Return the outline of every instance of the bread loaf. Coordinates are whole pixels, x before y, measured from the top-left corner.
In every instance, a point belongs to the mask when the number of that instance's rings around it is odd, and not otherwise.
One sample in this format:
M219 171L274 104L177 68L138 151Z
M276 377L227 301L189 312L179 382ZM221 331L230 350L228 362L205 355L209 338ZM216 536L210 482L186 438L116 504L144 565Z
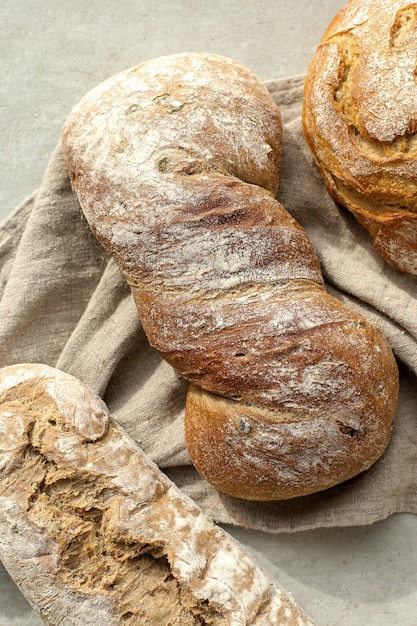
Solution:
M82 383L68 374L40 364L21 364L0 369L0 558L29 601L49 626L120 626L186 626L208 624L223 626L313 626L313 622L257 564L240 544L204 516L199 507L179 491L110 417L105 404Z
M227 495L254 500L277 500L311 493L335 485L363 471L379 458L389 441L397 404L398 374L394 357L383 335L359 315L326 293L318 260L304 231L275 199L278 184L282 134L280 114L264 85L246 68L234 61L217 56L193 53L155 59L115 76L90 92L72 112L63 129L62 144L72 183L93 232L119 264L131 288L144 329L152 346L190 382L185 419L186 442L192 460L202 476Z
M415 74L417 62L417 5L411 0L351 0L336 16L326 30L308 70L305 85L303 116L304 132L326 186L334 200L349 209L369 232L373 239L374 246L386 261L399 270L417 275L417 87Z

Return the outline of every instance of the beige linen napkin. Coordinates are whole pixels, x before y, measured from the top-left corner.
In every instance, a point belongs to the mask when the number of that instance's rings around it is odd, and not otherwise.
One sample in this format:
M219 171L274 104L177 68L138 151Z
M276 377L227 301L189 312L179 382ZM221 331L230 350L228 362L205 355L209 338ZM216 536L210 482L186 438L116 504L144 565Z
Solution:
M417 279L394 271L373 251L370 238L347 212L336 206L327 194L304 142L300 120L303 80L301 76L266 83L281 110L284 124L282 172L279 199L306 230L320 258L325 278L332 293L358 309L385 332L400 364L401 388L398 415L391 443L383 457L368 472L325 492L280 503L246 502L223 496L201 479L191 465L184 443L183 414L187 384L150 347L142 330L131 295L118 268L92 236L70 187L59 145L54 152L40 187L0 228L0 366L21 362L42 362L63 369L82 379L104 398L112 414L155 462L216 521L274 532L329 526L367 524L397 512L417 512Z

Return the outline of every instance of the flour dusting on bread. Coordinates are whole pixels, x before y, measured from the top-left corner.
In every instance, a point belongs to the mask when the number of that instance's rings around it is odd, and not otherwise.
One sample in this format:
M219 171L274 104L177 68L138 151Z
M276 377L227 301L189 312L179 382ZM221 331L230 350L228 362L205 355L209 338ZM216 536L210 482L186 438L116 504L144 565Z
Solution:
M312 626L312 622L254 561L246 550L207 518L197 506L174 486L110 417L104 404L83 383L58 370L39 364L24 364L0 369L0 558L28 599L49 625L94 626L99 622L110 625L140 625L169 624L180 626L215 625ZM97 424L97 415L105 428L93 429L90 438L85 427L90 422ZM74 420L74 409L83 418Z
M189 53L152 60L108 80L85 97L72 112L63 129L62 146L72 184L94 234L120 266L130 286L144 330L152 346L188 381L201 389L201 395L187 403L185 425L187 448L197 469L217 487L216 475L223 470L216 451L223 445L222 428L216 428L218 397L234 412L254 411L278 447L285 438L287 466L302 468L305 484L294 471L284 490L265 440L258 439L258 453L252 455L251 473L243 490L240 485L239 461L246 443L227 451L236 462L221 490L231 495L253 499L281 499L323 489L354 475L375 462L388 444L397 402L398 373L393 355L382 335L362 318L326 293L318 259L306 234L275 197L279 181L282 132L280 112L263 84L244 65L210 54ZM305 437L290 434L300 430L299 413L304 413L304 429L328 433L328 445L317 448L320 437L306 450ZM359 446L354 447L344 426L356 418L367 424ZM259 479L258 459L263 454L270 480ZM212 411L212 430L203 428L204 415ZM270 428L271 415L286 415L286 422L279 420ZM373 388L382 383L386 392L375 398ZM346 445L339 446L339 432L346 437Z
M417 8L414 2L407 0L350 0L331 22L325 32L308 69L305 84L303 114L303 126L305 136L330 195L338 202L348 208L368 231L374 240L374 246L384 259L397 269L412 274L416 274L417 260L417 87L415 70L417 61ZM401 221L408 232L407 242L403 242Z

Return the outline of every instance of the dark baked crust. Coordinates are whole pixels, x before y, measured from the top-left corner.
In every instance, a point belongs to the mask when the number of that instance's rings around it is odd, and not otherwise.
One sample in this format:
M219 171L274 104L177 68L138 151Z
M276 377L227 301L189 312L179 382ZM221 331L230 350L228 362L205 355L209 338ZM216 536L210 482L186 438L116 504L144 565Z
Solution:
M326 293L318 260L306 233L274 198L278 183L281 142L280 114L262 83L238 63L210 55L186 54L155 60L113 78L89 93L72 114L63 129L63 150L74 187L92 229L109 252L116 257L130 285L144 329L152 346L192 384L201 388L200 396L192 388L186 411L186 440L190 455L203 476L228 494L252 499L283 499L323 489L364 470L379 457L389 440L397 403L398 374L394 357L381 333ZM241 443L228 448L235 470L225 473L220 456L224 417L217 408L224 403L233 412L255 415L263 438L241 437ZM276 467L298 465L285 482ZM242 455L248 441L256 442L256 455ZM318 423L323 426L321 436L308 437ZM358 445L353 445L350 429L357 433ZM327 447L322 444L321 437L330 437ZM293 430L303 431L297 439ZM275 429L278 420L284 427Z
M385 340L377 330L335 299L321 292L306 294L298 300L290 297L285 303L266 303L265 321L273 319L292 320L284 332L252 340L252 349L245 355L234 356L224 355L230 373L240 366L240 371L228 385L230 398L226 399L193 385L188 392L185 424L187 444L194 463L201 474L222 492L250 500L276 500L305 495L329 488L367 469L381 456L390 439L398 392L394 361ZM317 315L322 322L307 326ZM301 310L304 314L303 321L299 317Z
M304 133L329 192L336 201L350 209L374 239L376 249L395 268L417 275L417 86L415 78L415 69L417 62L417 4L406 0L351 0L329 25L309 67L305 83L303 118Z

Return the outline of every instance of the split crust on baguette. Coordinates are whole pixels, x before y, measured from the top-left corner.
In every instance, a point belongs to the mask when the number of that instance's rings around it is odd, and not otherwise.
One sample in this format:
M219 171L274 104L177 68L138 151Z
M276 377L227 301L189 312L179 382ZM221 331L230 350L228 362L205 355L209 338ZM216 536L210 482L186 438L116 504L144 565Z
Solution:
M305 83L303 118L304 133L328 191L335 201L348 208L372 237L375 248L385 260L398 270L417 275L417 90L416 75L417 53L417 4L409 0L351 0L335 17L327 28L308 70Z
M154 59L111 78L88 93L70 115L62 132L62 146L73 187L94 234L120 266L130 286L143 327L152 346L191 383L185 418L186 443L191 457L200 474L227 495L254 500L278 500L320 491L364 471L381 456L389 441L397 404L398 374L395 359L383 335L365 319L326 293L319 262L305 232L275 198L279 182L282 130L280 113L265 86L247 68L232 60L208 54L190 53Z
M49 626L147 626L248 626L313 626L313 622L294 602L256 563L243 547L216 525L157 468L109 415L106 405L80 381L61 371L39 364L22 364L0 369L0 559L29 601Z

